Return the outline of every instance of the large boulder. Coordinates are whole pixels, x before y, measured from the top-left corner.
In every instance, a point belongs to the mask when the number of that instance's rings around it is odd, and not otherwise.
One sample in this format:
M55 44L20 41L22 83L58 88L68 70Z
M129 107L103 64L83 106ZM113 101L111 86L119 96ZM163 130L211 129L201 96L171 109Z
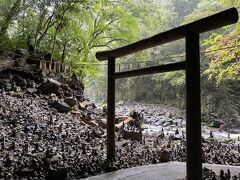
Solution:
M52 179L65 180L67 177L67 168L63 167L55 168L51 167L47 170L48 174L48 175L46 179L50 179L48 180Z
M67 104L71 107L75 106L77 102L77 100L76 99L71 97L68 97L64 99L64 102Z
M29 176L33 176L34 174L34 173L33 169L26 167L21 169L20 169L18 173L19 176L22 177Z
M213 120L212 123L212 127L215 128L220 128L222 124L225 124L223 122L215 120Z
M84 102L79 103L79 108L84 109L88 106L92 104L90 101L82 101Z
M16 49L15 52L15 59L22 58L26 58L30 55L28 51L24 49L18 48L20 49Z
M49 79L41 84L40 88L43 92L47 94L51 93L55 93L58 94L58 91L60 87L61 83L58 81L51 78L49 78Z
M52 107L56 109L58 112L62 113L66 113L70 111L71 109L71 107L67 104L64 102L58 101L56 101L52 103Z
M38 90L35 88L27 88L27 92L31 94L33 94L37 92Z
M62 88L65 97L72 97L73 96L73 92L71 88L70 88L68 84L62 83L61 86L61 90Z
M140 132L135 132L122 130L121 133L123 139L127 139L134 140L141 142L142 140L142 133Z
M18 67L22 67L26 66L26 58L18 58L15 62L15 66Z
M66 82L69 86L71 89L80 91L81 92L85 91L84 90L84 86L83 83L79 80L74 78L70 78L72 79L66 80Z

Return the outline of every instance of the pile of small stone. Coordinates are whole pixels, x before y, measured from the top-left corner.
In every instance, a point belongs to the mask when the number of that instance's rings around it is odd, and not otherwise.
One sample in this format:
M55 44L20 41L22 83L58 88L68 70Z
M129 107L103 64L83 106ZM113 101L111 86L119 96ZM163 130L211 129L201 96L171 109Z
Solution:
M91 120L85 119L88 115L77 116L73 113L60 113L48 104L47 98L52 98L45 95L40 95L35 97L25 94L23 98L15 97L4 91L0 95L1 102L0 107L0 126L1 130L0 139L1 146L0 163L0 178L11 179L17 179L24 177L39 179L62 179L74 177L86 177L123 168L131 167L169 161L169 152L156 148L152 149L149 141L143 146L140 142L126 141L120 141L117 150L116 162L112 163L106 161L106 132L98 126L93 126L86 122ZM82 113L90 113L89 108L87 107L81 110Z
M239 180L240 178L240 173L237 175L235 175L231 176L231 173L229 169L228 168L227 172L225 172L222 170L221 169L219 174L217 174L213 171L207 168L203 168L203 173L202 171L203 177L203 179L206 180Z
M240 149L239 145L231 144L222 143L217 141L209 143L203 145L204 156L205 162L216 164L221 164L234 165L239 166L240 164Z
M203 143L203 152L202 161L206 163L215 164L232 165L239 166L240 164L240 151L239 147L234 145L221 143L222 142L216 142L212 143ZM185 143L173 143L170 148L171 156L171 161L180 161L185 162L186 160L186 148Z
M240 180L240 172L239 175L235 175L231 176L230 170L228 168L227 172L225 172L222 170L221 169L219 174L214 172L214 171L205 167L202 170L202 179L205 180Z
M96 124L96 126L89 118L92 114L92 106L84 108L79 112L83 113L78 116L73 113L60 113L55 109L48 105L48 100L49 96L45 95L34 96L26 95L22 98L12 96L6 92L2 92L0 95L1 102L0 107L0 126L1 130L0 139L1 146L0 163L0 178L11 179L18 179L24 177L35 179L70 179L74 177L81 178L99 174L119 169L137 166L166 162L173 160L182 161L186 161L186 150L184 138L179 139L166 135L160 135L158 142L154 141L148 137L144 137L144 142L140 142L125 140L121 140L117 142L117 152L116 161L113 163L106 161L106 131L102 129ZM217 150L222 149L221 152L225 151L230 153L223 154L223 158L239 157L238 153L232 154L231 151L237 149L224 144L214 143L207 145L213 149L209 158L219 155ZM211 162L212 159L206 158L206 162ZM93 124L87 123L87 121L92 122ZM96 113L95 116L101 116Z
M0 108L0 126L1 130L0 137L0 145L1 149L0 160L0 178L10 179L11 178L17 179L20 177L34 177L38 179L44 179L49 177L55 177L60 174L62 177L66 177L74 168L74 162L79 162L85 160L86 165L89 161L89 155L94 155L93 151L97 151L100 146L104 147L105 136L105 132L91 126L86 123L79 118L75 118L71 113L59 113L54 109L50 107L44 97L30 97L18 98L2 93L0 96L1 101ZM104 162L104 156L98 156ZM84 113L88 113L86 109Z
M75 77L67 77L64 75L54 75L48 72L47 74L43 71L37 80L23 75L27 72L20 75L17 73L8 72L1 74L0 85L0 146L1 150L0 157L0 179L19 179L23 178L34 179L63 179L82 178L99 174L124 168L158 163L172 161L186 161L186 147L185 134L176 130L175 135L171 135L162 131L155 139L144 135L142 142L126 140L117 140L116 159L113 163L106 160L106 130L102 129L98 122L105 114L98 110L97 107L83 96L83 84ZM210 140L203 140L204 157L203 161L210 163L239 165L240 160L239 147ZM143 118L135 112L132 116L141 123ZM210 177L213 172L206 172Z

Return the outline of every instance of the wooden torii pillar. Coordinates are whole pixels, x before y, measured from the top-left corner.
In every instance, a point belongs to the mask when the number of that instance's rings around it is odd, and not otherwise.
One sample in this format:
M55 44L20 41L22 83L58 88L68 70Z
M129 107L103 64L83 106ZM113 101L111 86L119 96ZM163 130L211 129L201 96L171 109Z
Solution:
M186 71L186 124L187 146L187 180L202 180L202 157L201 134L201 109L200 86L200 65L199 34L238 22L238 13L236 8L231 8L224 11L188 24L170 30L140 41L138 41L132 44L112 50L99 52L95 53L98 60L108 60L108 89L107 106L108 110L107 117L107 159L114 162L116 153L115 150L115 80L119 78L123 78L143 75L173 71L184 70ZM133 70L121 72L115 72L115 62L116 58L122 57L133 53L157 46L163 44L181 39L185 37L186 43L186 61L179 62Z

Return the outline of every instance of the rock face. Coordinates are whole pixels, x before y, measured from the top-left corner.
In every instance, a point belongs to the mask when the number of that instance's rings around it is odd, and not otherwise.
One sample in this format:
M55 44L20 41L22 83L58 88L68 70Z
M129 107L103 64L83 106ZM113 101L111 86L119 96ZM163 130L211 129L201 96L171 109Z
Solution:
M46 73L45 70L43 71L35 69L29 65L29 66L25 68L21 67L12 67L5 70L1 72L0 85L0 89L4 89L6 92L11 94L12 96L21 98L25 94L33 94L37 95L44 94L48 96L52 94L55 94L57 98L54 100L49 102L50 105L58 110L58 112L63 112L67 113L72 109L78 109L78 104L85 100L83 93L84 87L80 80L65 74L54 74Z

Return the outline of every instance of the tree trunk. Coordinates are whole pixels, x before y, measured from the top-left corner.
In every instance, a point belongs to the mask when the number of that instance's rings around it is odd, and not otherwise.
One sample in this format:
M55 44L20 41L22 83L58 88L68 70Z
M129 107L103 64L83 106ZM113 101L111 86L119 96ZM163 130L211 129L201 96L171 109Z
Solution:
M0 42L2 42L2 39L5 34L6 33L8 28L10 24L13 20L18 14L19 12L19 8L21 4L21 0L17 0L14 4L9 11L6 16L6 19L3 21L5 21L0 30Z
M63 64L65 59L66 53L66 48L67 44L64 44L62 52L61 61L62 65Z
M45 8L41 11L40 11L38 23L34 37L34 52L36 55L36 51L38 44L38 35L41 29L43 23L43 19L44 19L46 13L46 9Z
M56 39L57 35L60 25L60 23L56 28L56 29L53 40L53 47L52 48L50 62L52 63L53 58L53 54L55 50L56 43Z

